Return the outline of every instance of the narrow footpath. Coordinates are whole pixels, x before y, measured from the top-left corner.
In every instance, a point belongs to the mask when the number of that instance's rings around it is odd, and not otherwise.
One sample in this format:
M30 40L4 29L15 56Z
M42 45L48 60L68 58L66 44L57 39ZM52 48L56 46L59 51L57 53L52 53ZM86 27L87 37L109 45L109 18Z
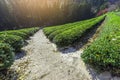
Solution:
M90 80L91 78L85 67L85 66L80 57L80 55L82 52L82 50L81 50L74 52L74 48L71 48L65 51L69 52L67 54L63 54L62 52L57 51L57 50L56 46L49 41L44 35L42 30L39 30L32 38L31 36L31 40L28 41L29 44L23 48L26 52L25 52L26 54L27 55L20 59L17 59L12 67L14 69L20 72L19 79L28 80ZM72 50L73 52L69 51Z

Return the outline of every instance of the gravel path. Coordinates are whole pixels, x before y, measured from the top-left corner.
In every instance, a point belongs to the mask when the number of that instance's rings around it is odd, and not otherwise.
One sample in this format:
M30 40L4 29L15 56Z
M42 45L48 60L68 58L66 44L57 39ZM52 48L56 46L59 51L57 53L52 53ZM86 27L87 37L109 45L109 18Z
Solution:
M19 73L17 77L18 79L19 80L100 80L96 74L92 73L94 72L89 70L91 69L87 69L85 65L82 60L81 61L80 54L84 51L80 50L77 50L77 51L73 48L72 47L68 49L65 50L64 53L57 51L57 50L56 46L49 41L45 36L43 33L42 29L41 29L29 40L28 41L29 44L23 48L26 52L23 53L27 53L25 54L27 55L21 58L20 59L16 57L16 59L14 63L11 68L12 69L13 69L18 73ZM90 72L91 74L91 75L89 74ZM106 78L105 80L107 80ZM108 75L109 77L109 74Z
M86 71L84 63L81 61L80 57L80 53L82 53L82 50L81 50L74 52L75 49L71 48L67 50L69 51L66 50L68 53L69 54L64 54L61 52L57 51L57 50L56 46L49 41L45 36L42 31L43 30L39 30L32 38L31 36L31 40L28 41L29 44L25 47L24 48L27 54L23 58L19 59L17 59L14 63L12 67L13 68L18 72L22 74L19 75L19 79L28 80L90 80L90 76L87 76L90 74ZM71 49L73 52L70 51Z

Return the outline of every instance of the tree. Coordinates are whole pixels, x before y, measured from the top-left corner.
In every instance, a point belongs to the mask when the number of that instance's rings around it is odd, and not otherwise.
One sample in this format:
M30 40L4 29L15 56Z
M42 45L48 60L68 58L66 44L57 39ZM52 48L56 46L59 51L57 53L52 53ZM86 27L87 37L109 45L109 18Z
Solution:
M65 23L70 22L86 19L91 17L92 12L91 11L91 7L90 2L89 4L87 0L1 0L0 3L0 12L1 10L0 17L0 26L8 27L13 29L27 27L39 26L43 26L56 25Z

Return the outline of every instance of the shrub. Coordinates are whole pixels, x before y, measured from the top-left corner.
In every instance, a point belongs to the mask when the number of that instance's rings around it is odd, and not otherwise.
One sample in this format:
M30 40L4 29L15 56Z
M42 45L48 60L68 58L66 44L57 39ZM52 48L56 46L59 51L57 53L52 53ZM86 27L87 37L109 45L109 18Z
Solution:
M49 34L55 33L53 32L58 31L57 33L58 33L60 29L60 34L63 28L65 31L65 27L66 29L69 28L80 25L85 24L88 22L90 22L96 20L96 18L93 18L93 19L81 21L77 22L71 23L66 24L57 26L49 27L43 29L44 33L47 37L51 35Z
M0 43L0 70L6 69L10 67L13 63L14 59L14 54L13 50L9 44L4 43Z
M114 74L119 74L120 76L120 26L119 21L120 23L120 17L116 16L115 14L111 13L110 15L109 13L104 24L99 35L95 41L85 49L82 55L83 60L87 63L91 65L100 70L106 70L112 72Z
M48 38L59 46L67 46L72 44L83 35L83 33L87 31L87 30L101 22L103 20L104 20L105 15L91 19L78 22L72 23L67 24L58 26L48 27L43 29L44 33Z
M0 36L1 34L6 35L14 35L22 37L23 39L27 39L28 37L28 35L22 32L17 31L13 30L14 31L6 31L0 32Z
M48 37L51 41L52 41L55 36L61 33L66 30L68 30L76 26L72 26L70 27L66 27L62 29L58 30L55 31L51 33Z
M85 32L92 27L101 22L104 18L103 16L101 17L100 17L97 19L93 21L82 25L76 26L70 29L64 31L54 37L53 42L57 44L59 46L67 46L72 44L83 35L84 31Z
M28 35L29 36L33 35L35 32L39 30L39 28L37 27L33 28L29 28L18 30L19 31L24 33Z
M97 19L95 18L92 19L83 21L72 23L70 25L70 23L66 25L62 26L59 28L58 28L54 31L49 34L48 38L52 41L54 37L63 32L68 30L82 26L86 25L86 23L87 25L89 21L89 23L95 20Z
M4 31L0 32L0 42L2 42L10 44L15 50L17 52L21 50L21 46L22 48L24 44L24 40L28 38L29 36L34 34L35 32L39 30L39 28L37 27L33 27L35 28L28 28L17 30L12 30Z
M8 34L13 35L14 35L22 37L23 39L27 39L28 37L32 35L37 31L40 29L37 27L33 28L28 28L17 30L12 30L4 31L0 32L0 36L1 34L6 35L10 35Z
M4 43L8 43L9 44L14 48L16 52L20 51L24 44L24 40L20 37L15 35L0 35L0 42Z
M24 44L24 40L29 37L29 36L33 34L40 29L36 27L37 28L29 28L17 30L12 30L4 31L0 32L0 70L6 69L10 67L12 64L14 60L14 50L16 52L20 51Z

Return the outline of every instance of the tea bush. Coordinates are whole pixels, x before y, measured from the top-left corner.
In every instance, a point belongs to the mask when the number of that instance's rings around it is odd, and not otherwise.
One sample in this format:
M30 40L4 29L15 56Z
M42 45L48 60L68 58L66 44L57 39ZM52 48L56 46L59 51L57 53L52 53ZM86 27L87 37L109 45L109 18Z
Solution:
M78 25L86 24L88 22L96 20L96 18L93 18L93 19L81 21L72 23L70 23L62 25L49 27L43 29L44 32L47 37L51 34L55 32L56 31L59 31L57 32L55 33L58 34L56 33L61 33L61 32L63 28L63 30L71 28L75 26L80 26Z
M34 28L28 28L17 30L12 30L4 31L0 32L0 70L9 68L12 64L14 60L14 52L18 52L22 50L21 49L24 45L25 39L26 39L31 35L32 35L37 31L40 29L37 27Z
M97 39L90 45L85 49L82 55L83 60L87 63L91 65L100 70L106 70L112 72L114 74L116 74L120 76L120 22L119 24L120 20L120 17L112 13L109 13L107 16L106 20Z
M32 36L35 32L39 30L39 28L37 27L33 27L35 28L29 28L18 30L20 32L27 34L28 36Z
M14 31L8 31L0 32L0 36L1 34L4 35L14 35L22 37L23 39L27 39L28 37L28 35L22 32L17 31L13 30Z
M0 35L0 42L9 44L14 48L16 52L20 51L24 44L24 40L20 37L15 35Z
M35 28L28 28L17 30L12 30L4 31L0 32L0 42L2 42L10 44L15 50L17 52L21 50L21 47L23 47L25 39L26 39L31 35L32 35L37 31L40 29L37 27L33 27Z
M89 20L82 21L78 23L78 22L70 24L72 25L62 27L59 29L57 29L49 34L48 38L52 41L54 37L63 32L69 30L73 28L76 28L82 26L87 25L88 21L89 23L95 20L97 18Z
M8 68L13 64L14 60L14 55L13 48L8 44L4 43L0 43L0 70L7 69Z
M67 46L72 44L83 35L86 31L92 27L93 27L100 22L103 18L98 19L100 20L96 20L93 22L87 23L83 25L78 26L65 31L59 34L54 37L53 42L60 46Z
M73 43L83 35L83 33L92 27L101 22L104 18L104 16L102 16L88 20L78 22L72 23L67 24L56 27L52 27L44 28L44 30L43 30L45 34L48 38L59 46L67 46L72 44Z

